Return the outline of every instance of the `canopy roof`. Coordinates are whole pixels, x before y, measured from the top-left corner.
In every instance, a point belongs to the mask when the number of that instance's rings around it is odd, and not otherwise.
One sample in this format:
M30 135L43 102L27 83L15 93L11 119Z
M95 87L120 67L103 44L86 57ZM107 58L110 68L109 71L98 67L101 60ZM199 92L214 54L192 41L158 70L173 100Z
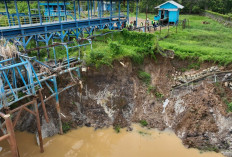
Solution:
M185 7L180 4L172 0L170 1L168 1L156 7L155 8L159 9L160 7L168 3L170 3L174 5L179 9L183 9Z

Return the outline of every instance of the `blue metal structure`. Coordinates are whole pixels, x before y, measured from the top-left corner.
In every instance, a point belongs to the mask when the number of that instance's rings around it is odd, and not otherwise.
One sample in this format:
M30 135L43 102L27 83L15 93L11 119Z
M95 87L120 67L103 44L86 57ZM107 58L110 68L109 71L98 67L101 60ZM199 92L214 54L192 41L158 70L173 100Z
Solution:
M121 29L122 23L129 22L129 0L128 0L127 14L121 13L121 0L115 1L110 0L110 7L108 3L109 2L105 3L101 0L87 0L83 1L77 0L68 2L64 1L60 2L59 0L55 3L49 3L49 1L42 3L38 0L37 0L38 6L38 12L37 17L40 18L33 22L33 17L31 11L29 0L25 0L28 2L28 16L23 15L24 20L22 20L22 15L18 11L17 2L19 1L15 0L14 1L17 19L12 26L12 24L7 3L9 2L5 0L6 14L8 18L8 26L0 27L0 36L6 39L6 43L14 41L18 47L22 46L25 51L30 41L34 39L36 43L43 42L48 46L51 40L59 38L62 43L67 36L73 36L77 39L80 38L79 34L88 33L90 36L95 28L101 29L108 28L111 30L116 29ZM66 10L66 4L73 8L73 14ZM81 3L87 2L87 10L83 11ZM52 5L54 6L57 5L56 14L54 10L50 10ZM43 15L40 6L46 7ZM116 2L118 3L117 10L113 7ZM103 4L107 4L107 12L103 10L105 9ZM67 16L71 14L74 19L68 19ZM66 17L63 19L60 17ZM54 20L54 16L56 17Z
M8 113L13 113L13 111L19 111L19 112L14 123L14 127L21 113L22 109L24 109L33 114L36 115L38 122L38 133L40 126L38 108L41 104L45 113L45 103L52 98L55 98L56 102L56 107L58 115L60 133L63 134L61 119L61 114L59 100L59 94L77 84L78 81L61 89L58 90L57 80L57 76L68 72L71 76L75 74L77 79L80 78L80 73L79 69L81 61L80 55L76 58L69 58L69 50L75 48L79 48L83 46L91 45L92 49L92 42L91 38L83 38L84 34L92 35L95 29L103 29L108 28L109 30L118 29L122 29L122 24L129 21L129 0L127 0L127 11L124 13L121 12L121 8L122 0L109 0L105 2L102 0L58 0L54 1L46 0L41 2L40 0L20 0L21 1L25 1L28 7L28 13L19 13L18 0L0 0L0 2L4 2L6 11L0 13L3 16L7 16L7 24L3 27L0 23L0 39L4 38L5 46L9 43L14 43L17 48L16 56L12 58L8 58L2 55L0 49L0 115L2 110L9 110L13 105L26 98L33 98L33 101L23 105L18 103L18 107ZM53 48L54 62L53 66L47 64L40 61L35 57L29 57L27 53L34 50L37 50L37 56L40 57L40 49L47 49L48 59L50 52L50 47ZM56 59L57 53L54 48L58 46L63 46L66 51L66 55L67 59L58 64ZM48 89L51 93L44 100L41 94L41 90L44 88ZM12 6L12 2L14 4L15 14L10 14L8 6ZM35 112L33 112L26 107L31 104L34 104ZM35 48L29 47L29 43L34 41L36 46ZM31 3L37 3L37 8L31 8ZM70 41L71 37L76 38L77 44L72 41ZM38 67L47 69L48 71L41 72ZM37 95L40 95L40 101L37 105ZM40 46L40 42L47 46ZM18 51L23 50L25 53L23 54ZM40 140L40 147L42 144L42 137ZM2 125L0 120L0 129L2 129ZM137 0L137 12L138 10L138 0ZM66 9L71 7L71 11ZM36 11L38 13L32 13L32 11ZM17 147L15 147L16 153L17 151ZM41 136L41 131L39 135Z
M58 17L58 8L60 11L60 16L66 16L66 14L70 14L70 11L66 11L65 13L65 9L67 5L70 5L70 3L59 3L59 5L56 4L58 3L52 3L46 2L44 3L40 3L40 6L44 6L45 10L44 12L44 16L51 17L56 16L54 17Z
M158 9L159 9L158 15L154 17L154 20L158 20L157 21L161 20L165 21L166 20L170 23L172 23L177 24L179 20L179 15L180 9L182 9L185 7L179 4L174 1L168 1L156 7Z

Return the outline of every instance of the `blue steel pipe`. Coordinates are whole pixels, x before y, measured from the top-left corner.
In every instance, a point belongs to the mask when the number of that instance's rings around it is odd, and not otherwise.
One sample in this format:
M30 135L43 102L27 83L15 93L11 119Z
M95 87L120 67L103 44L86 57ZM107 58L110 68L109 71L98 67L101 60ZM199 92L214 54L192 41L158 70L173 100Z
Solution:
M14 0L15 7L18 21L19 28L21 28L21 24L19 15L18 11L17 2L18 1Z
M27 64L29 63L26 61L24 62L23 62L12 65L5 67L1 67L0 65L0 71L6 70L9 69L20 66Z
M11 26L11 22L9 13L7 4L6 0L4 0L5 7L8 20L9 26Z
M37 0L38 6L39 20L40 18L40 25L42 25L42 19L40 7L40 2L41 1Z
M78 7L79 17L79 21L81 19L80 6L80 0L78 0Z
M129 0L127 0L127 22L129 23L130 22L129 19Z
M29 0L27 0L28 11L29 15L29 23L32 24L31 12Z
M136 0L136 27L138 27L138 0Z

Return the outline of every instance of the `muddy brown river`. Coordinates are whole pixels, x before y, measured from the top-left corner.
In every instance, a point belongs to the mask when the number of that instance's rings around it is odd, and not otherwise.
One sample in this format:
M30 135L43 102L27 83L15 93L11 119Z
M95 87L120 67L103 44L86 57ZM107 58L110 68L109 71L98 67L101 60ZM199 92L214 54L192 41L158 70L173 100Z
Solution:
M36 144L35 135L24 132L17 132L16 135L19 149L20 153L20 157L224 157L221 154L212 152L201 152L196 149L188 149L183 146L180 139L173 133L169 131L160 132L154 129L150 129L150 130L143 128L138 125L133 125L133 132L128 132L123 129L118 134L111 128L103 129L95 131L91 128L84 127L76 130L71 131L64 135L56 135L56 136L44 139L44 144L45 152L41 154L39 151L39 147ZM2 147L2 150L0 154L0 157L9 157L11 156L7 142L1 142L0 147Z

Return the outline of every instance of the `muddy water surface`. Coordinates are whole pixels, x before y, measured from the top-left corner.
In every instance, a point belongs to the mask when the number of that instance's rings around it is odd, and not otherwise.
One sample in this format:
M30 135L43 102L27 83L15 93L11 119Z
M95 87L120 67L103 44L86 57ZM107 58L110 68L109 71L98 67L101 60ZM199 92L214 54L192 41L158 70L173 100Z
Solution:
M220 154L214 153L200 153L200 151L195 149L186 149L182 144L180 139L173 133L169 131L161 132L153 129L149 130L141 127L137 125L133 125L133 132L126 132L126 130L121 130L118 134L111 128L94 131L94 129L85 127L72 131L64 135L58 135L44 140L44 145L45 151L42 155L39 151L39 148L36 144L35 135L23 132L18 132L16 133L18 145L20 152L21 157L224 157ZM8 144L5 142L1 142L0 146L3 147L0 157L10 157L10 154Z

